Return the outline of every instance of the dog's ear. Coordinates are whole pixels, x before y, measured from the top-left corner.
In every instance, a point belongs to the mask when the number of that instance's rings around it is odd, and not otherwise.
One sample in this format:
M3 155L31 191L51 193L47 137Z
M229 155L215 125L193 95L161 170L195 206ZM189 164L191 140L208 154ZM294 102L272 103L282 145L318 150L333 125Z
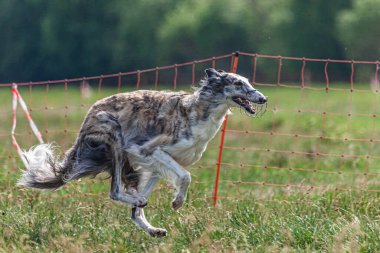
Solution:
M205 70L205 72L208 78L219 77L220 75L220 73L214 69L213 68L209 68Z

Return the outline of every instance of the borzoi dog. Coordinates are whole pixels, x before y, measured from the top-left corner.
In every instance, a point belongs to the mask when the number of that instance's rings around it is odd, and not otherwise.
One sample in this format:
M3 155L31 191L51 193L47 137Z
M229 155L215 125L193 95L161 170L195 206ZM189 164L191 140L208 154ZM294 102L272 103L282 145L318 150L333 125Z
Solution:
M217 133L230 107L239 107L247 113L252 115L256 113L254 104L264 104L268 101L264 95L252 87L247 79L239 75L210 68L205 70L206 74L205 78L200 81L200 87L193 93L178 92L138 91L114 95L103 99L95 103L90 109L85 118L73 147L67 151L62 161L54 156L52 146L48 144L39 145L24 154L29 164L17 184L22 186L43 189L56 189L68 182L89 175L95 176L102 172L108 172L111 177L110 197L114 200L130 204L132 208L132 221L152 236L166 236L167 230L154 227L145 219L143 208L147 203L147 199L159 179L166 178L173 184L176 190L175 196L172 202L172 207L176 210L183 205L191 179L190 173L183 168L199 161L208 143Z

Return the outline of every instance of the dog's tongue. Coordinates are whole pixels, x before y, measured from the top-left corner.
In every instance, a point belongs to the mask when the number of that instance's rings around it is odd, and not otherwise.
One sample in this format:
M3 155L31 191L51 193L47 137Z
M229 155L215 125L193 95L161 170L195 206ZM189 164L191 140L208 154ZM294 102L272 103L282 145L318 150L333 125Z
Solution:
M250 102L246 101L247 103L246 104L248 105L244 106L246 110L247 111L252 114L255 114L256 110L254 108L251 104Z
M251 102L250 102L247 100L243 98L239 97L237 97L233 98L234 101L246 110L246 112L250 113L251 114L255 114L255 111L254 106L252 106Z

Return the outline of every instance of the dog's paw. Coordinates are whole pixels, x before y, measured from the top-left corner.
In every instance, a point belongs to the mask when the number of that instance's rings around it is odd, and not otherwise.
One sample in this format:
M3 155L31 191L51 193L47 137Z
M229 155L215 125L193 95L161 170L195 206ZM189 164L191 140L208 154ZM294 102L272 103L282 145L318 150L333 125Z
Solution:
M133 204L134 206L142 208L146 206L148 203L146 198L142 196L138 197L137 197L134 202Z
M177 195L175 199L172 202L172 208L175 210L177 210L182 207L185 199L184 196L180 195Z
M149 234L154 237L163 237L167 236L167 230L160 228L152 228L151 230L150 228Z

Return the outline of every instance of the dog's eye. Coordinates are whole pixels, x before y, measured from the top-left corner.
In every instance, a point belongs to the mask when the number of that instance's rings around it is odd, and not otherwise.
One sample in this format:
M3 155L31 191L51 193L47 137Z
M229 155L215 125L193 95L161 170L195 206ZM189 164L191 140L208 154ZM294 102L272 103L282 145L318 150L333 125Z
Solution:
M92 139L87 139L86 142L87 146L94 149L95 148L99 147L99 146L102 144L97 141Z
M237 81L236 80L235 85L240 86L244 85L243 84L243 82L241 81Z

